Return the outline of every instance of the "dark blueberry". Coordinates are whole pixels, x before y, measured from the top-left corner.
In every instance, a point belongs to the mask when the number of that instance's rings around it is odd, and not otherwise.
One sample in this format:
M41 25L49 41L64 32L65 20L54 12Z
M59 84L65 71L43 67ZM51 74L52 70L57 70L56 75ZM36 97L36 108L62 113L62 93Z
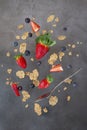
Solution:
M32 33L30 31L28 34L29 37L32 37Z
M14 47L18 46L18 42L15 41L14 43Z
M67 27L64 27L63 30L66 31L67 31Z
M25 18L25 22L28 23L30 23L30 18Z
M37 61L37 65L40 66L41 65L41 61Z
M34 88L36 86L33 84L34 83L30 84L30 88Z
M71 69L72 67L72 65L70 64L66 66L68 67L66 68Z
M21 91L22 90L22 86L18 86L18 90Z
M75 82L74 81L72 85L74 86L72 87L77 87L78 84Z
M64 45L62 48L61 46L61 51L66 51L66 47Z
M28 50L25 51L25 56L30 56L30 51Z

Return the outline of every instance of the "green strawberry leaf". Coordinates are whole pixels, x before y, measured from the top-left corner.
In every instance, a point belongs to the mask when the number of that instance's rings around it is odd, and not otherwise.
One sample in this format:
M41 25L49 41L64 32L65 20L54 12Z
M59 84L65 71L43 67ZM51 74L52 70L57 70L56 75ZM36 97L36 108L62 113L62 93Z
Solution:
M54 41L51 39L51 35L48 33L44 33L46 34L40 35L40 36L36 38L36 43L41 43L48 46L52 46L56 44L56 41Z

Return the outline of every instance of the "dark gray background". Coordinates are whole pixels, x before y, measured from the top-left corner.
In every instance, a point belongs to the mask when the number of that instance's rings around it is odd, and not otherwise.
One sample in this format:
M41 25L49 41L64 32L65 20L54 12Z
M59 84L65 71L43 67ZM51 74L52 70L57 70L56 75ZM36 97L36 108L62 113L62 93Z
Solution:
M87 18L87 0L23 0L0 0L0 65L3 64L4 68L0 67L0 130L56 130L87 130L87 85L86 87L87 82L87 78L86 74L87 70ZM47 55L46 57L42 59L42 65L38 68L35 64L29 63L30 68L25 69L30 70L37 67L41 74L40 79L47 75L49 71L49 66L43 67L47 64L47 59L52 52L59 52L61 45L65 45L69 42L73 42L80 41L84 43L80 46L78 46L78 50L80 54L79 58L74 57L70 58L67 55L63 62L64 69L65 69L62 76L62 74L53 75L55 79L54 85L53 83L51 87L54 87L57 83L76 70L80 67L84 69L73 79L79 84L77 88L70 87L66 92L61 91L61 93L56 93L59 98L59 103L54 107L49 107L47 101L41 102L42 106L47 106L49 110L48 114L38 117L34 112L32 103L36 97L42 93L44 93L39 90L35 89L31 92L32 97L29 103L29 108L25 109L24 105L21 100L21 97L18 98L14 95L9 86L7 87L5 84L6 78L11 77L13 81L20 81L21 85L23 85L24 89L30 91L29 88L30 81L26 78L21 81L15 76L15 72L20 69L16 64L13 58L14 54L13 50L14 48L11 43L15 40L15 35L18 33L16 27L19 23L24 23L24 19L29 16L30 18L35 17L37 22L40 24L42 29L48 29L52 26L46 24L46 18L52 13L60 18L60 22L59 22L54 34L54 39L59 33L63 34L67 36L67 40L63 42L58 42L56 46L53 47ZM13 73L9 76L6 72L7 68L13 68ZM29 46L32 55L34 55L35 44ZM71 101L67 104L66 97L68 94L72 97ZM73 68L67 71L66 66L71 63ZM6 52L11 51L11 57L9 58L6 57ZM63 30L63 27L67 27L68 29L65 33ZM27 25L26 30L30 30ZM32 38L29 42L33 42ZM29 58L26 59L29 61ZM42 68L44 67L44 71ZM51 88L48 89L47 91Z

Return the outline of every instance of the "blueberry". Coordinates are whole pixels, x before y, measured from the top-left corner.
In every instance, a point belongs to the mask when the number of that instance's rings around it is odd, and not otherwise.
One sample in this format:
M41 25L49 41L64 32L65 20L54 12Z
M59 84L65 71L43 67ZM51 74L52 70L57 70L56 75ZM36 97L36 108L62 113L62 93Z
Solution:
M64 45L62 48L61 46L61 51L66 51L66 47Z
M21 91L22 90L22 86L18 86L18 90Z
M25 22L28 23L30 23L30 18L25 18Z
M67 31L67 27L64 27L63 30L66 31Z
M30 31L28 34L29 37L32 37L32 33Z
M77 83L75 82L74 81L72 85L74 86L72 87L77 87Z
M37 64L39 67L41 65L41 61L38 61Z
M70 64L66 66L68 67L66 68L71 69L72 67L72 65Z
M30 88L34 88L36 86L33 84L34 83L30 84Z
M25 51L25 56L30 56L30 51L28 50Z
M18 42L15 41L14 43L14 47L18 46Z

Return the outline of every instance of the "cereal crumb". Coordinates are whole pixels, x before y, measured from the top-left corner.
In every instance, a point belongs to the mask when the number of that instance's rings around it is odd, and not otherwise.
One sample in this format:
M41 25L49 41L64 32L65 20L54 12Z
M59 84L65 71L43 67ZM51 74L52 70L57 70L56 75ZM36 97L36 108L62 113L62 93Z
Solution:
M5 84L8 85L11 83L8 81L7 80Z
M46 113L48 112L48 110L45 106L45 108L43 108L43 112Z
M69 96L67 96L67 101L70 101L71 99L71 97Z
M55 19L55 22L59 22L59 18L57 16Z
M26 45L27 47L26 43L21 43L20 46L19 50L21 54L22 52L24 54L26 50Z
M76 57L79 57L79 54L76 54Z
M7 69L7 73L10 74L12 73L12 69L8 68L10 69Z
M20 78L21 79L25 77L25 72L21 70L22 71L17 71L16 74L16 76Z
M71 47L71 44L68 44L69 47Z
M53 30L49 30L49 31L52 35L53 31Z
M14 49L14 52L17 52L18 50L19 49Z
M34 61L34 58L29 59L32 61Z
M44 34L48 32L46 30L42 30L42 34Z
M22 102L26 102L30 97L30 95L27 91L23 90L22 93L23 99L22 97Z
M72 79L69 78L63 81L66 83L71 84L72 83Z
M39 81L39 80L33 80L33 83L37 88L40 82Z
M40 36L40 32L36 32L35 34L36 36Z
M6 55L8 57L12 56L11 55L10 52L7 52Z
M76 46L74 43L72 46L73 50Z
M66 91L67 89L67 87L64 87L63 90Z
M18 34L16 37L17 40L20 40L20 36Z
M47 19L47 23L48 23L53 21L55 17L55 15L50 15Z
M54 27L56 27L56 24L51 25Z
M1 64L1 67L3 67L3 64Z
M60 93L60 90L58 90L58 93Z
M59 53L59 60L62 61L62 59L65 55L65 53L61 51Z
M72 52L69 52L68 55L71 56L72 56Z
M41 106L37 103L34 104L34 109L35 113L39 116L42 114L42 110Z
M56 38L58 38L58 40L65 40L66 38L66 36L64 35L60 35Z
M51 96L49 100L49 105L54 106L58 103L58 97L56 96Z
M20 24L16 27L19 29L23 29L24 25L22 24Z
M30 106L27 104L26 103L25 108L28 108Z
M52 53L54 54L51 54L49 60L48 58L48 62L51 66L52 65L58 60L58 55L56 53Z

